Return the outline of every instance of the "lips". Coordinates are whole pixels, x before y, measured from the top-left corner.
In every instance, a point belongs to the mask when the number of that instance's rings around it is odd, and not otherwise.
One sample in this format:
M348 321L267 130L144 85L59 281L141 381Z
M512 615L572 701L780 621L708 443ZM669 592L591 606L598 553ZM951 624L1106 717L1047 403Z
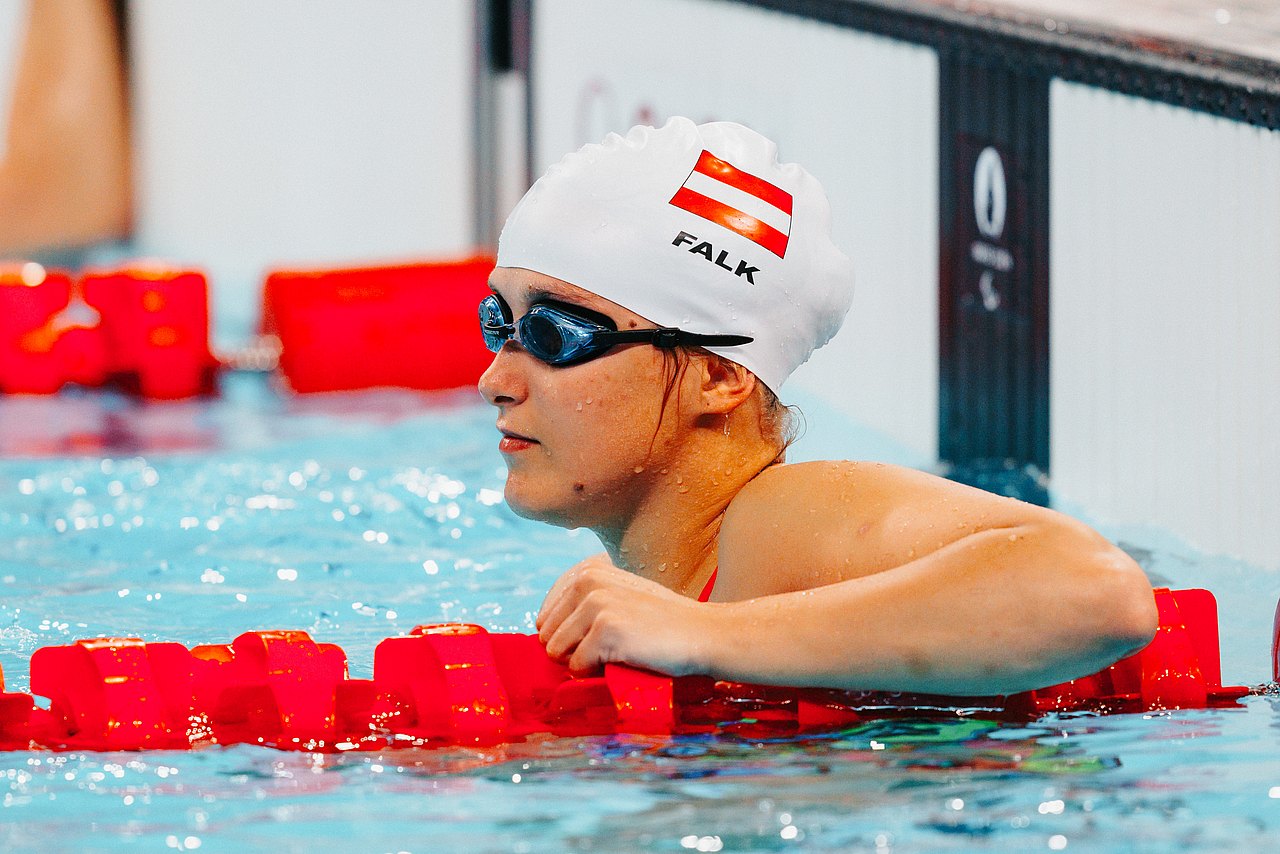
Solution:
M504 453L514 453L531 448L538 444L537 440L500 426L499 430L502 435L498 448Z

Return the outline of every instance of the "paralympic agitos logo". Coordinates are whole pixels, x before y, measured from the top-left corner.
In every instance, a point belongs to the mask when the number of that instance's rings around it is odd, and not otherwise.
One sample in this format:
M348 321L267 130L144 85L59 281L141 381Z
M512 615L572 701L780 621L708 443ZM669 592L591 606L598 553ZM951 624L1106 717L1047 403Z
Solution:
M781 258L785 257L791 224L793 198L790 193L703 150L695 166L670 201L673 205L742 236ZM686 231L680 231L671 242L675 246L689 246L688 251L755 284L753 275L761 269L735 257L730 264L728 250L716 250L712 243Z

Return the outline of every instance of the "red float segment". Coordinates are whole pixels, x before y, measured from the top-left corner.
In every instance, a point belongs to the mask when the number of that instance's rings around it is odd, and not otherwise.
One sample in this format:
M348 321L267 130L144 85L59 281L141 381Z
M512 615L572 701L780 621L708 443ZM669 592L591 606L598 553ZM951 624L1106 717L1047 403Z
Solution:
M1169 590L1161 587L1156 592L1157 603L1165 595L1172 599L1178 612L1180 623L1187 631L1204 679L1208 686L1221 685L1220 647L1217 608L1216 600L1209 591L1202 589Z
M335 709L335 690L347 679L346 654L334 644L316 644L305 631L266 631L241 634L231 645L200 646L191 651L196 663L193 695L197 707L205 713L211 739L224 744L244 742L319 749L334 742L337 735Z
M595 735L616 732L618 716L613 696L604 678L568 679L556 689L548 704L545 720L547 731L566 736Z
M607 664L605 668L605 681L609 688L617 714L618 731L640 734L665 734L675 731L676 721L673 680L660 674L621 665Z
M119 269L91 271L81 279L85 301L100 312L107 354L107 371L109 378L151 399L178 399L211 392L217 363L209 349L208 284L202 271L140 264Z
M1156 601L1160 619L1156 635L1152 642L1139 653L1142 704L1149 709L1200 708L1206 704L1208 697L1206 677L1200 665L1192 634L1187 628L1177 602L1167 590L1157 591Z
M410 637L385 639L375 650L373 681L396 696L409 698L412 704L412 724L408 727L401 726L399 731L426 742L492 744L504 741L511 721L508 699L486 630L478 626L451 624L416 627Z
M537 635L507 634L489 634L488 638L501 682L506 688L509 706L508 736L517 737L545 730L547 711L558 688L570 679L568 668L549 658Z
M392 386L431 390L473 386L493 357L484 347L477 326L477 304L488 293L487 279L495 264L491 257L478 257L459 261L337 270L277 271L270 274L264 283L262 332L279 337L281 348L280 367L291 388L301 393Z
M31 658L32 693L50 699L46 738L61 746L102 749L183 748L190 746L188 731L192 714L191 693L191 654L180 644L147 644L136 638L112 638L80 641L68 646L40 648Z

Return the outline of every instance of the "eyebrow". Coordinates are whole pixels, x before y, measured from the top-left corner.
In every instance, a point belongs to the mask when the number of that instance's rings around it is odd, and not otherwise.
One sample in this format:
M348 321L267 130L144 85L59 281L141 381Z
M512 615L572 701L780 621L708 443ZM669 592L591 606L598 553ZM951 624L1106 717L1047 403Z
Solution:
M530 291L529 296L529 300L530 304L534 304L550 302L555 302L565 306L569 306L587 308L588 306L582 304L574 301L566 294L559 291L540 288Z

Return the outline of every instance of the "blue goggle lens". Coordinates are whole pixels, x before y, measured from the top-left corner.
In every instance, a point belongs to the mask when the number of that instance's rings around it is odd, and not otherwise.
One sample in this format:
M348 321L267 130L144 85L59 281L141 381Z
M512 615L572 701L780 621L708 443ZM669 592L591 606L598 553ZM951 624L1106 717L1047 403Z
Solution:
M497 353L508 339L515 338L523 348L540 360L555 365L563 365L602 353L613 344L599 339L601 334L613 331L594 322L545 305L536 305L517 321L513 323L504 304L494 295L482 299L479 308L479 315L485 346L492 352Z

